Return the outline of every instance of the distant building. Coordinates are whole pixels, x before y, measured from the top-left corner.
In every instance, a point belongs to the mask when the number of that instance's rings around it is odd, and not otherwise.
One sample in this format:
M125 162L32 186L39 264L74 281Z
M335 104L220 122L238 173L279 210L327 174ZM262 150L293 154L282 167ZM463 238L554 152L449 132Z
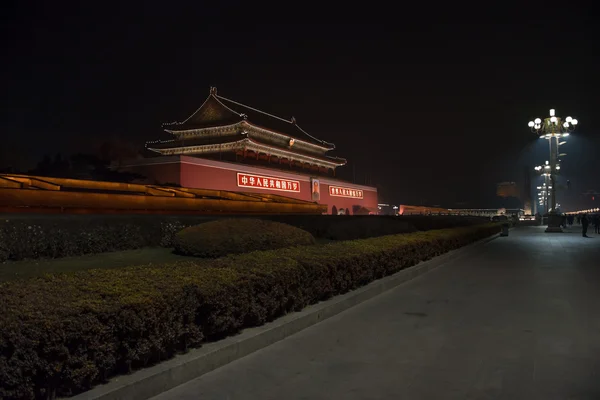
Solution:
M524 210L516 208L511 209L503 208L481 209L456 208L451 209L436 207L401 205L399 207L399 215L454 215L471 216L490 217L498 215L508 215L521 216L524 214Z
M146 148L157 156L123 163L119 168L146 176L149 183L171 184L194 188L276 194L327 205L329 214L377 214L377 189L371 186L359 185L335 178L337 168L346 165L346 159L327 155L336 148L334 144L315 138L299 127L294 117L289 120L278 117L218 95L216 88L211 88L208 97L200 107L184 121L167 124L164 129L168 137L146 143Z
M510 197L520 198L520 192L516 183L517 182L502 182L497 184L497 190L496 192L497 196L505 198Z
M529 168L525 167L522 186L521 186L515 182L502 182L497 184L496 195L501 198L506 199L503 203L509 204L515 206L520 203L520 206L525 210L525 214L529 216L532 212L531 179Z
M378 204L378 215L384 215L393 216L398 215L399 207L400 206L389 205L391 204L386 204L380 203L382 204Z
M531 174L531 168L527 167L524 167L524 179L522 192L522 196L523 208L526 215L531 215L536 213L532 210L533 206L532 197Z

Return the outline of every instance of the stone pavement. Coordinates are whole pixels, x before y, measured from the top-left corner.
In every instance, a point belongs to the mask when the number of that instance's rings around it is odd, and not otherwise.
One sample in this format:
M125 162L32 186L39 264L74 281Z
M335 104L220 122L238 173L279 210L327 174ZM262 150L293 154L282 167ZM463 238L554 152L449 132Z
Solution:
M563 234L546 234L540 226L512 230L509 237L501 237L464 253L461 257L399 287L273 345L162 394L153 399L279 399L600 399L600 237L591 233L589 239L581 237L580 227Z

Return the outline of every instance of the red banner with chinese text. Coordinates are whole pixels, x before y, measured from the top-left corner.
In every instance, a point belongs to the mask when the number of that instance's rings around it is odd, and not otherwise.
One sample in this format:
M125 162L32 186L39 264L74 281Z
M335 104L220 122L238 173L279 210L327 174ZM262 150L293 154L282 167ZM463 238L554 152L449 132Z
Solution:
M274 177L270 177L243 173L237 173L237 187L247 187L261 189L281 191L300 193L300 182L298 181Z
M361 199L363 199L363 191L359 189L346 188L342 187L334 186L329 186L329 192L330 196L343 197Z

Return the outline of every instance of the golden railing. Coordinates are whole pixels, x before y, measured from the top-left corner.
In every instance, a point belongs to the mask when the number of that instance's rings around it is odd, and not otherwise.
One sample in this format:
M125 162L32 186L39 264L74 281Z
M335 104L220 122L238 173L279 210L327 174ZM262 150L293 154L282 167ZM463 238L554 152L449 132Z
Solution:
M33 176L27 175L0 174L0 211L9 212L33 212L98 213L104 212L133 213L174 213L229 214L322 214L327 212L327 205L270 194L239 192L152 185Z

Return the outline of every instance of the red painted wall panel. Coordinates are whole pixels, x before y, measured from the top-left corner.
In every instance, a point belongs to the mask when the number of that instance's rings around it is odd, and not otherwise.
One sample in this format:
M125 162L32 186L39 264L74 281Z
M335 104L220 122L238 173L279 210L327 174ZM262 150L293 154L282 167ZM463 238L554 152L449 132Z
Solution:
M363 199L347 198L343 197L331 196L329 194L329 184L323 184L322 186L320 203L328 205L328 212L331 214L334 205L338 211L342 208L349 210L350 214L354 214L353 208L356 206L362 206L376 212L377 210L378 199L376 191L363 190ZM332 186L338 186L350 188L355 187L351 184L344 183L340 183Z
M147 159L146 163L142 160L123 168L131 171L135 171L147 176L150 183L176 183L184 187L244 192L269 193L298 199L312 201L311 176L246 165L181 156ZM377 192L375 188L324 178L316 177L320 182L320 199L318 203L328 205L328 213L332 214L334 205L337 210L346 209L353 215L355 206L360 206L376 212L378 203ZM271 190L249 187L238 187L237 172L240 172L262 176L298 181L300 185L300 192ZM329 196L329 185L353 189L362 190L363 194L363 199Z
M237 186L237 172L245 172L244 166L235 170L229 170L200 165L182 164L181 169L181 186L186 187L233 191L237 191L261 193L270 193L303 200L310 200L310 184L306 181L299 181L300 185L300 192L273 191L263 189ZM273 171L266 171L263 173L258 174L254 173L252 174L277 178L282 176Z

